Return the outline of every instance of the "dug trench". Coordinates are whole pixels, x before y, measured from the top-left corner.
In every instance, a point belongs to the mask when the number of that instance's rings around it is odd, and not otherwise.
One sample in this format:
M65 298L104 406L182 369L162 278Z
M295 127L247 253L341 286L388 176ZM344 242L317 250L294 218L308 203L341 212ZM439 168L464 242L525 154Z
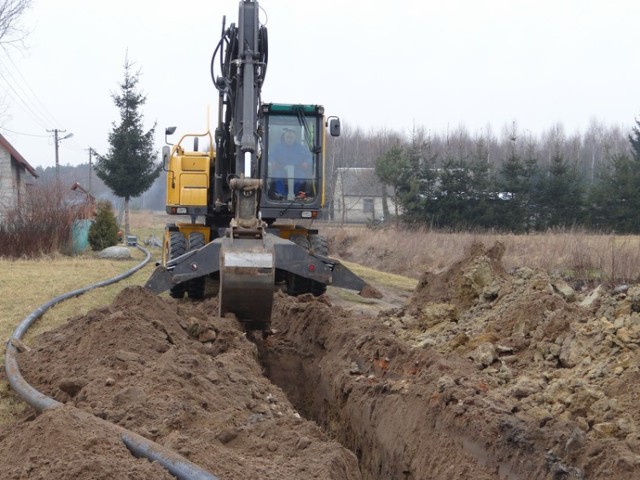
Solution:
M485 401L486 387L471 380L475 366L466 360L423 349L416 350L398 340L378 318L355 316L345 311L338 311L309 297L294 300L284 299L277 303L273 324L278 334L259 349L261 362L269 379L283 390L301 415L318 423L328 434L357 455L362 479L445 479L452 478L495 479L546 478L557 460L548 458L540 436L524 422L517 420L507 406ZM444 384L442 379L451 373L464 381L459 385Z
M639 397L640 288L616 296L592 293L579 302L567 286L538 272L522 270L508 274L500 267L501 248L474 247L460 262L441 272L426 272L407 306L365 314L340 306L329 296L291 298L278 291L275 296L272 337L246 335L235 318L218 318L216 298L194 303L158 297L137 286L124 289L112 304L71 319L66 324L37 338L18 358L27 382L66 405L40 415L27 411L11 425L0 427L0 451L5 479L172 478L158 466L131 456L114 432L101 423L79 421L78 408L171 448L221 479L525 479L638 478L640 454L639 414L634 407Z

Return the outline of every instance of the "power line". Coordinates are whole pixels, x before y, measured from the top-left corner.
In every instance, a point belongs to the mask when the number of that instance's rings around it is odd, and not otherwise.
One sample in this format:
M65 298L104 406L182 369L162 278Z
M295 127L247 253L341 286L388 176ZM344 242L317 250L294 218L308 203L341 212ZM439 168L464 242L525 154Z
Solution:
M10 56L6 56L11 63L22 81L22 84L26 85L29 90L33 96L33 97L42 107L42 111L46 113L55 125L60 123L51 113L40 99L27 80L22 74L20 70ZM2 61L0 58L0 64Z
M14 131L6 128L4 127L0 127L0 129L14 134L26 136L44 138L48 138L51 136L49 135L39 135L26 133Z
M22 99L20 95L11 83L8 81L6 76L0 71L0 77L4 80L6 84L13 93L26 109L25 112L37 123L42 127L46 129L46 122L41 118L41 115L36 112ZM14 101L16 104L16 98L7 90L6 92Z
M51 115L46 113L34 100L35 93L29 94L23 87L23 85L29 85L19 72L16 72L22 77L22 81L16 78L14 75L4 62L0 58L0 66L3 68L0 71L0 75L20 100L37 118L46 124L52 123L51 122L56 119L50 119L46 118Z

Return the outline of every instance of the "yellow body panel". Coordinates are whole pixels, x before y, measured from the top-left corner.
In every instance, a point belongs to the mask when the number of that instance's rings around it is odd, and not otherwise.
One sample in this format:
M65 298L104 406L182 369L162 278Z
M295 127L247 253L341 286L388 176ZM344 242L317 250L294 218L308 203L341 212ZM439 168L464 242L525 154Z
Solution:
M202 188L187 186L182 187L180 194L180 205L197 206L207 206L207 187ZM184 182L188 185L193 185L191 184Z
M187 154L178 158L182 159L181 160L181 169L184 171L198 171L203 172L208 171L209 161L209 157L195 156L191 156Z
M167 177L167 205L178 206L207 206L208 190L210 186L210 171L212 167L213 160L210 156L201 152L188 152L180 155L173 155L170 159Z

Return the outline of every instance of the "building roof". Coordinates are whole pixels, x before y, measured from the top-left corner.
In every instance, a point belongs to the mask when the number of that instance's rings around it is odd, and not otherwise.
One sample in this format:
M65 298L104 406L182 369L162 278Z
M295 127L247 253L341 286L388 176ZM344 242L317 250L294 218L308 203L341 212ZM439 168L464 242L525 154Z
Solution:
M14 159L17 163L25 168L33 177L38 178L39 176L34 169L22 156L8 141L1 133L0 136L0 144L4 149L8 151L12 159Z
M345 196L357 196L380 197L383 195L384 187L377 175L374 168L358 167L349 167L345 168L337 168L337 175L341 178L342 186L342 191ZM393 189L387 187L387 195L392 195Z

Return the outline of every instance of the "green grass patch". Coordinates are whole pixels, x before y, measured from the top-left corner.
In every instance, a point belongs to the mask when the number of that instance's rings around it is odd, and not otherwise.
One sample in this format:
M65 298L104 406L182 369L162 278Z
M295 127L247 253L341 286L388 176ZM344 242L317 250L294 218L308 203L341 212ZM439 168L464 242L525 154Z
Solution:
M353 263L341 260L342 263L354 273L369 283L373 284L374 286L389 287L410 292L414 290L417 284L417 280L407 277L401 275L384 272Z
M360 304L370 305L377 304L376 300L371 299L360 296L356 291L335 287L328 286L328 291L332 296L348 302Z

